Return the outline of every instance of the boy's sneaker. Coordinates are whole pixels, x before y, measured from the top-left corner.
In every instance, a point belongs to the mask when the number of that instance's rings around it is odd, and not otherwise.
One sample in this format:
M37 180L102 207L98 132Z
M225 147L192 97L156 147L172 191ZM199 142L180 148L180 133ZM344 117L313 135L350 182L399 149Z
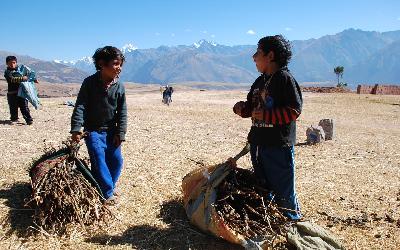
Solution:
M113 191L113 195L116 196L120 196L120 189L117 187L115 187Z
M115 197L114 195L106 199L103 203L103 205L108 206L113 206L118 204L118 199L117 201L116 195Z
M32 125L33 123L33 121L27 121L26 124L28 125Z

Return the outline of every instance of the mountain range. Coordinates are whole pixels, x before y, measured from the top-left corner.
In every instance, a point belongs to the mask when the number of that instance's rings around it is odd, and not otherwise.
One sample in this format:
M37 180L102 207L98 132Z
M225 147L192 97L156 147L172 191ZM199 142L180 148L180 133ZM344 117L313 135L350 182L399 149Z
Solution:
M16 55L19 63L25 64L34 69L37 74L39 81L43 81L53 83L76 83L80 82L88 75L87 71L82 70L75 67L71 67L60 63L49 61L42 60L23 55ZM3 73L6 68L5 60L7 55L15 55L15 53L4 51L0 51L0 61L3 63L0 63L0 71Z
M381 83L400 84L400 64L398 60L400 56L400 31L383 32L365 31L354 29L348 29L333 35L327 35L317 39L301 40L292 41L293 56L289 68L299 82L314 82L335 84L336 76L332 71L335 66L344 66L344 76L343 81L352 86L362 83ZM247 45L227 46L204 40L201 40L191 45L165 46L147 49L138 49L130 43L121 48L126 58L121 77L124 81L143 83L171 83L194 82L215 82L251 84L259 74L256 70L252 60L252 56L256 49L256 45ZM21 61L37 70L39 76L50 82L79 82L86 76L96 71L90 57L85 57L79 60L71 61L55 60L51 62L35 59L27 56L23 57L19 56ZM4 52L0 52L0 61L2 59Z

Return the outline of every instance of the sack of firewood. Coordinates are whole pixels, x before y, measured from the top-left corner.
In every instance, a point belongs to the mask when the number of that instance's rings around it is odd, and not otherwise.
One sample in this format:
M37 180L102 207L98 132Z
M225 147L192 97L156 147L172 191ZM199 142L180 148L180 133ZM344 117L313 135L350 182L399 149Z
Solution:
M322 119L321 121L320 119L318 126L321 126L323 128L325 135L325 140L332 140L334 136L334 124L332 119Z
M68 225L73 224L77 224L83 226L92 225L99 222L105 221L111 215L110 211L101 203L104 199L99 187L91 173L86 162L78 156L79 145L67 142L65 146L58 150L51 150L32 163L29 173L31 178L32 192L32 196L30 200L27 204L35 209L34 220L35 224L43 229L58 233L63 233Z
M307 128L306 133L306 138L308 144L314 144L322 142L325 140L325 133L322 127L320 126L311 126Z
M187 215L191 222L202 230L224 239L232 243L239 244L248 249L266 249L269 247L276 247L281 244L285 244L285 235L290 222L278 209L277 205L273 201L266 199L270 192L255 184L257 181L252 171L239 168L231 168L229 161L218 165L198 169L186 175L183 179L182 184L184 205ZM250 150L248 144L233 160L236 161Z
M259 182L252 171L232 166L232 161L236 161L250 150L248 144L244 149L232 160L213 166L196 169L185 176L182 182L183 198L185 211L191 223L203 231L224 239L232 243L241 245L246 249L256 250L269 249L288 249L295 247L299 249L344 249L333 236L325 230L312 223L299 222L291 221L283 215L273 200L273 193L256 184ZM315 230L303 230L305 224ZM317 248L321 246L327 246L327 248Z

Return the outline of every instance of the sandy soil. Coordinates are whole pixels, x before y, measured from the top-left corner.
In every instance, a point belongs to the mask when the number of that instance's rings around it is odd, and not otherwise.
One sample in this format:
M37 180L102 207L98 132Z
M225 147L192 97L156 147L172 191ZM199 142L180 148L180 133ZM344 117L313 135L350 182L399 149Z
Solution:
M130 248L149 249L241 249L223 241L204 234L189 225L182 207L179 202L181 179L188 172L202 165L216 164L239 152L245 143L251 121L234 116L231 105L247 96L245 91L176 91L171 107L162 105L159 91L154 88L147 91L132 91L128 97L129 113L129 124L127 142L122 146L126 165L119 183L122 194L119 205L113 209L117 218L100 230L83 232L77 229L66 237L48 236L42 233L33 233L30 210L24 210L24 199L29 195L27 167L32 158L40 156L44 148L50 145L57 145L68 136L71 108L61 104L70 98L43 98L43 108L33 112L34 126L8 124L8 107L4 96L0 100L0 249L63 249L68 248L91 249L95 248L120 249ZM299 197L305 217L331 230L350 249L398 249L400 245L400 130L400 97L347 94L324 94L304 93L304 109L298 123L298 146L296 146L297 186ZM306 127L324 118L334 118L336 129L336 139L312 147L304 145ZM241 167L249 168L251 164L248 155L238 162ZM81 152L85 155L85 146Z

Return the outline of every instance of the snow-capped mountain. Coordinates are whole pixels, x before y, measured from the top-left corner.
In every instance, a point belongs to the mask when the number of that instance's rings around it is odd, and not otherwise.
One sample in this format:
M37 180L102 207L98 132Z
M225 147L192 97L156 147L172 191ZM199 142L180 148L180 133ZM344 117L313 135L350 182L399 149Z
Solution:
M218 44L212 41L207 41L203 39L197 42L193 43L193 46L198 49L199 48L202 46L210 45L213 46L217 46Z
M377 32L348 29L333 35L327 35L317 39L291 41L293 53L289 68L299 82L324 82L329 81L334 84L336 78L332 68L340 65L345 67L344 80L353 86L359 83L373 83L378 81L396 84L400 84L400 67L395 58L399 58L400 38L400 31L384 32ZM138 49L130 43L122 47L126 59L121 76L122 80L126 81L144 83L188 82L212 82L251 83L259 74L256 70L252 57L257 48L257 45L247 45L227 46L204 40L201 40L190 45L166 46L161 46L157 48L143 49ZM87 57L79 60L65 62L59 59L58 62L85 71L89 74L94 72L94 67L91 59Z
M54 60L54 62L77 68L91 74L95 72L95 66L94 66L92 58L88 56L87 56L77 60L72 60L68 61L64 60ZM121 48L122 53L125 54L130 53L138 49L137 47L130 43L128 43Z
M56 60L52 60L56 63L67 65L74 65L76 61L75 60L65 61L67 60L62 60L54 59Z
M133 45L134 44L129 43L125 45L121 48L122 53L125 53L123 54L127 53L132 52L138 49L138 48Z
M258 75L253 64L249 59L254 52L252 46L227 46L204 40L201 40L190 45L166 46L161 46L157 48L145 49L139 49L125 55L126 61L121 76L123 80L128 81L146 83L187 82L191 81L210 82L228 82L247 83L253 80Z
M88 63L92 63L92 58L90 57L83 57L83 58L76 60L61 60L55 59L54 62L59 63L66 65L73 66L80 62Z
M54 62L66 65L72 67L77 68L85 72L89 73L93 73L95 72L95 68L93 64L93 61L91 57L89 57L87 56L77 60L72 60L68 61L64 60L54 60Z

